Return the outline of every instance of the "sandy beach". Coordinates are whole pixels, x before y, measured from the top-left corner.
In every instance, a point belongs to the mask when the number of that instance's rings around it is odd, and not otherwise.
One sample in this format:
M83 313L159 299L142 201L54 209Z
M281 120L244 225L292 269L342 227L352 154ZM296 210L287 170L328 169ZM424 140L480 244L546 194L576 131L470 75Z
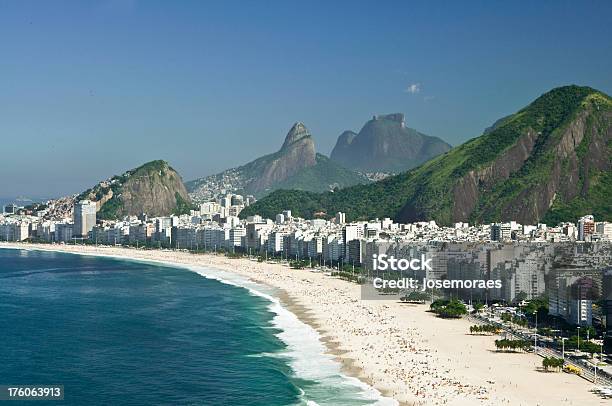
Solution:
M245 259L231 259L221 255L195 254L183 252L85 246L18 244L0 244L0 248L9 246L159 261L174 264L208 267L234 272L277 289L282 302L301 319L319 331L330 352L338 357L343 364L346 372L366 382L403 405L602 405L608 403L589 392L592 384L576 376L564 373L545 373L540 370L541 358L530 353L499 353L495 351L494 336L469 335L470 322L466 320L443 320L428 312L428 305L403 304L389 301L361 301L359 286L312 270L295 270L279 264L261 263Z

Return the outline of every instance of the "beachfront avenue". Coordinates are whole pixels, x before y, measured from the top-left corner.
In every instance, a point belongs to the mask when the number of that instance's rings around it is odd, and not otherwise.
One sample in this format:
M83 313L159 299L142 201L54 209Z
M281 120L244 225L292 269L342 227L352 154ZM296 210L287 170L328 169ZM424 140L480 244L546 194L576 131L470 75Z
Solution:
M377 277L372 280L373 287L376 289L419 289L424 292L427 289L498 289L502 287L502 280L485 280L479 279L457 280L444 279L446 280L423 278L421 283L415 278L386 279Z

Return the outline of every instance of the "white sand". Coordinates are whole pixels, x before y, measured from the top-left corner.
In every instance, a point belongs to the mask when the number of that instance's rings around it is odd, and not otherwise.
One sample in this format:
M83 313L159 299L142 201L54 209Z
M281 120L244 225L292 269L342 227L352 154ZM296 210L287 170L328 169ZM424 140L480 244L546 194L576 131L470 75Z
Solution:
M588 391L593 385L579 377L564 373L540 372L541 357L526 353L498 353L494 351L494 336L473 336L468 334L470 323L466 320L442 320L427 312L427 305L413 305L388 302L360 300L360 290L357 285L311 271L290 269L285 266L212 255L196 255L184 252L140 250L121 248L52 245L10 244L14 246L123 257L211 267L237 273L282 290L287 294L289 308L321 333L331 352L339 356L345 366L347 372L369 383L386 395L394 398L403 404L426 405L600 405L609 404Z

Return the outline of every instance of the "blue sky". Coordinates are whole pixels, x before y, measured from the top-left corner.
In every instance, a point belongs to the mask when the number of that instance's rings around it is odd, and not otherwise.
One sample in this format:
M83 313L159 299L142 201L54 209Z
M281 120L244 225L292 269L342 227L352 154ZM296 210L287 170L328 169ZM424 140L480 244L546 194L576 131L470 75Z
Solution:
M456 145L481 133L491 122L524 106L540 94L556 86L574 83L612 93L612 3L556 1L518 2L487 1L411 2L311 1L245 1L235 2L110 0L62 2L0 1L0 195L56 196L79 192L100 180L153 159L167 159L188 180L235 166L279 148L293 121L303 121L313 133L318 151L329 154L338 135L347 128L357 131L375 113L405 112L407 125Z

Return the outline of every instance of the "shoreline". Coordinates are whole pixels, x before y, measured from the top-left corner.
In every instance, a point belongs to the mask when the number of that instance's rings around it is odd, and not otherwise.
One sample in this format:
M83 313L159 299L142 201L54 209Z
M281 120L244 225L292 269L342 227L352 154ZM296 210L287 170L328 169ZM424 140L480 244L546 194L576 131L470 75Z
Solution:
M303 323L314 329L319 335L319 339L324 346L328 354L332 356L340 366L342 372L348 376L355 378L376 390L380 393L382 397L393 399L392 393L387 390L382 390L376 387L374 383L366 376L363 370L354 364L354 360L344 355L349 351L341 349L341 344L322 332L322 327L317 321L316 316L312 315L309 310L302 305L298 303L285 291L281 289L275 288L279 290L278 298L282 306L292 313ZM411 406L413 403L401 402L396 399L398 406Z
M425 306L382 301L363 301L359 299L359 286L318 272L293 269L277 264L240 259L231 259L224 256L172 251L145 250L129 248L11 243L0 243L0 248L34 249L90 255L106 256L168 264L174 266L208 267L239 275L277 290L279 302L302 322L316 330L328 353L340 362L342 372L363 382L379 391L383 396L393 398L401 405L549 405L607 404L588 391L592 386L579 377L563 373L541 373L536 370L542 359L532 354L500 354L492 350L495 336L472 336L467 333L468 320L442 320L427 312Z

